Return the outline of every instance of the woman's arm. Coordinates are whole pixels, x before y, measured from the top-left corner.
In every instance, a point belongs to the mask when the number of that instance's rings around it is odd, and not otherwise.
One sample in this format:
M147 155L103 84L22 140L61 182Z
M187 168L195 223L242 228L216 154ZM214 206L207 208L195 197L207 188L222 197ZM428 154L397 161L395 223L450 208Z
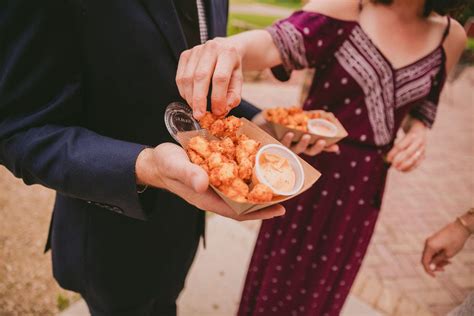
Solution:
M410 116L403 128L405 132L402 138L397 139L393 148L388 154L387 159L397 170L405 172L413 170L424 160L427 140L427 133L430 127L428 123L421 119ZM446 73L450 72L458 62L466 46L467 37L463 28L457 21L451 19L451 28L448 36L443 45L446 55ZM430 102L438 103L439 91L435 93L433 93L433 98Z
M242 33L227 38L229 45L236 47L242 59L242 67L244 71L253 70L261 70L281 64L281 56L269 32L265 30L256 30Z

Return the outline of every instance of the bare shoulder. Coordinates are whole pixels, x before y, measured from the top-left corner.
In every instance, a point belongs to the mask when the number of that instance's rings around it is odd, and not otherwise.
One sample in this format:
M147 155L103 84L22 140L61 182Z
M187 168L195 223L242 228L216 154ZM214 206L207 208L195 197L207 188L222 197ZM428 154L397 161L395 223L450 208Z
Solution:
M462 49L464 49L467 41L467 35L464 28L459 22L454 19L451 18L451 24L449 34L447 38L446 39L446 44L455 46L456 47L462 47Z
M359 13L359 0L311 0L304 6L303 10L307 11L320 13L337 19L346 20L357 20Z
M457 21L455 19L451 19L451 24L450 28L449 33L443 45L446 55L446 64L448 72L456 65L460 58L466 47L467 39L467 35L465 31L463 26Z

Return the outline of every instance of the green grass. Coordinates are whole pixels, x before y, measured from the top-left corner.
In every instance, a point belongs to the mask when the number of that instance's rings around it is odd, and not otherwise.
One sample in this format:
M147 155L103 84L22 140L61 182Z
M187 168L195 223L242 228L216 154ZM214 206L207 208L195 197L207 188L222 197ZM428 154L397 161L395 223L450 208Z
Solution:
M66 309L70 306L70 303L69 299L61 294L58 294L57 297L57 302L56 302L58 310L60 311L64 311Z
M266 16L246 14L241 14L231 13L229 17L228 30L228 35L232 35L251 29L259 29L267 27L280 18L275 16ZM241 22L247 26L243 28L239 26L235 25L235 22Z
M297 0L231 0L230 2L233 4L246 4L261 3L273 5L292 9L298 9L302 7L302 5L301 1Z
M288 0L258 0L255 2L257 2L279 6L292 9L299 9L303 6L301 2L302 1Z
M467 50L474 52L474 38L468 38L467 46Z

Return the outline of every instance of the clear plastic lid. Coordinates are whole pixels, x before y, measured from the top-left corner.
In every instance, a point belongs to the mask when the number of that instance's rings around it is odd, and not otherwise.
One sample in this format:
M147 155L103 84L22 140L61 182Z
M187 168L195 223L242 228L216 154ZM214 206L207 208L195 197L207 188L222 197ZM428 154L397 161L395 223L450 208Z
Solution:
M168 130L168 131L175 140L178 141L177 136L178 132L183 132L197 130L201 129L199 123L195 120L193 116L192 109L187 105L183 103L179 102L173 102L166 107L164 118L165 124Z

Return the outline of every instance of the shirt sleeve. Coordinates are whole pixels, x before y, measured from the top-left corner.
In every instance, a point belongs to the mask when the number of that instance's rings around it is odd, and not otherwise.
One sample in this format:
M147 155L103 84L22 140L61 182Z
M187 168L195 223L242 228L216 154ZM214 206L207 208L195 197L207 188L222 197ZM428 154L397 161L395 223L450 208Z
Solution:
M412 108L410 115L424 123L427 127L431 128L433 125L436 117L440 96L446 80L446 72L444 68L444 63L441 65L442 69L438 73L433 79L431 88L428 96Z
M280 20L266 29L271 35L276 46L280 53L282 61L282 65L286 73L291 73L292 70L308 68L313 68L332 57L345 38L344 34L347 34L350 27L350 22L336 19L315 12L297 11L288 18Z

